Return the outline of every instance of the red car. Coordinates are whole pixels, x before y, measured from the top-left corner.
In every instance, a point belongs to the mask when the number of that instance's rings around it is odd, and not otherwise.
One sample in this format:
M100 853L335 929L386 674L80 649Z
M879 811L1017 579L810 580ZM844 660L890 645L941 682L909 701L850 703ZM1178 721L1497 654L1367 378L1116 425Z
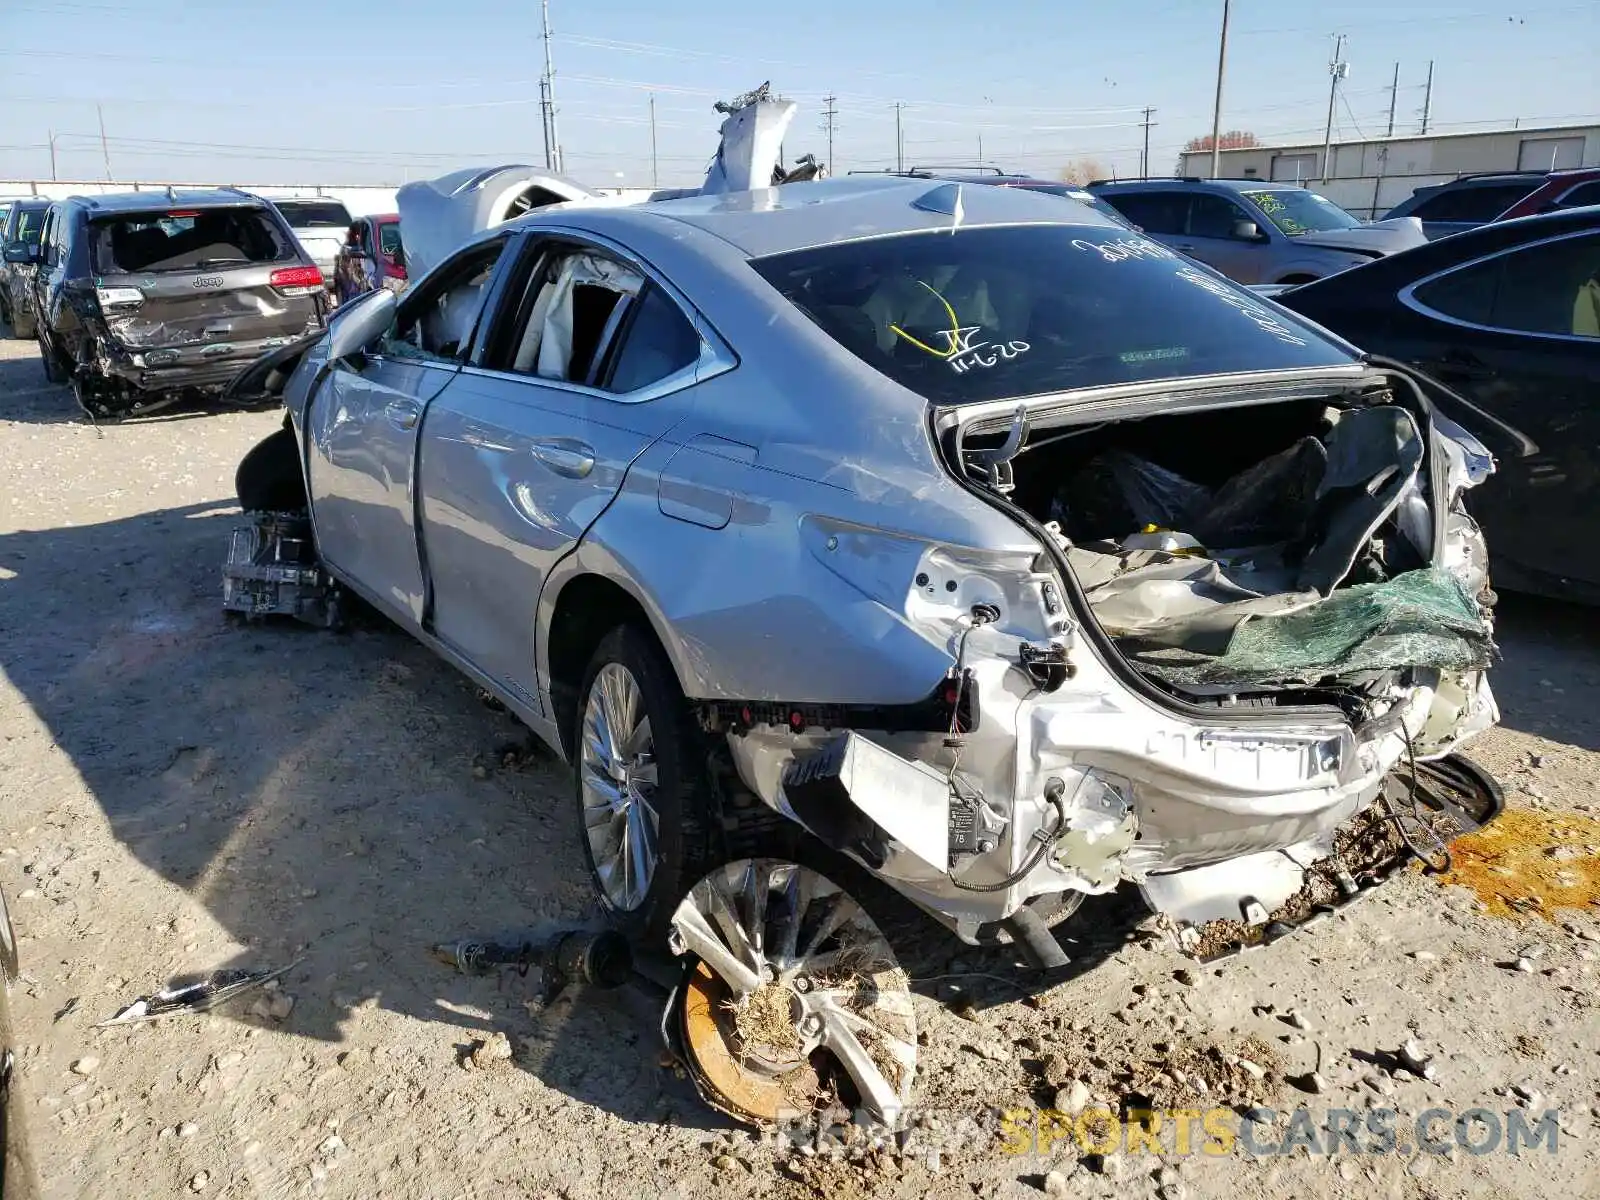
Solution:
M1600 204L1600 166L1556 171L1550 173L1545 182L1495 219L1500 221L1564 209Z
M365 215L351 223L335 266L335 289L340 303L381 287L397 292L404 289L408 279L398 214Z

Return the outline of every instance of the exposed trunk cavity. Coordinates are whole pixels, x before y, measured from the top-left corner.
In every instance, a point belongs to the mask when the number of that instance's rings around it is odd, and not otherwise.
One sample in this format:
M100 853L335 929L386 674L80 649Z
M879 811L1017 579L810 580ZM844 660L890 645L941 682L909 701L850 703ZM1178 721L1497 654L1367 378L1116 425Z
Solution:
M1194 698L1313 687L1362 692L1386 687L1406 668L1462 671L1487 666L1492 645L1487 617L1461 580L1436 564L1441 526L1428 415L1385 388L1268 403L1033 430L1011 465L1010 501L1039 521L1059 546L1088 600L1091 614L1128 662L1166 687Z

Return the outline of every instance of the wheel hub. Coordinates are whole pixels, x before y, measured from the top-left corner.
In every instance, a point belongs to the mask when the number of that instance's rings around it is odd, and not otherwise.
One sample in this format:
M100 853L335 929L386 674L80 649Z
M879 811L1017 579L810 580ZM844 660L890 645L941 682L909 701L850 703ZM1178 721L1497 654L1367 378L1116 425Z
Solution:
M886 1124L895 1125L908 1102L915 1071L916 1026L906 978L882 934L856 902L817 872L778 860L742 860L712 872L691 890L674 915L673 949L697 957L683 990L678 1021L685 1053L700 1092L713 1106L741 1120L764 1124L799 1116L836 1097L845 1097Z

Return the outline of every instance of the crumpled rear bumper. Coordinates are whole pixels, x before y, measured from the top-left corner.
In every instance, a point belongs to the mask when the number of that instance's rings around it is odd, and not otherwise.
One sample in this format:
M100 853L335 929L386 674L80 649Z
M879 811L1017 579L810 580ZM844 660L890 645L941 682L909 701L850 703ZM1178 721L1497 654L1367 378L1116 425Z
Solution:
M951 788L935 740L902 734L868 741L857 733L800 738L759 731L729 738L741 775L764 800L866 866L971 942L1016 913L1070 893L1104 894L1130 882L1177 927L1198 927L1215 920L1261 925L1305 884L1308 871L1334 849L1340 830L1378 804L1383 788L1408 777L1411 764L1450 755L1499 717L1483 671L1452 677L1424 673L1383 715L1355 728L1338 713L1264 716L1245 722L1223 710L1209 723L1157 709L1126 690L1084 679L1049 696L1017 684L1017 671L975 669L983 719L963 741L958 768L966 787ZM982 797L969 811L962 796Z

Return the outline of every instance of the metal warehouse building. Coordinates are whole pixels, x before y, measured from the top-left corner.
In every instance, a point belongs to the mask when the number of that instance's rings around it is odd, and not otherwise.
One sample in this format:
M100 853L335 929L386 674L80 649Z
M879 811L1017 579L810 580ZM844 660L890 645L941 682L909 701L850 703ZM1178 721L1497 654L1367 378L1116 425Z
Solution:
M1325 183L1322 166L1323 144L1317 143L1221 150L1220 175L1226 178L1254 178L1306 183L1360 217L1380 216L1423 186L1447 182L1464 175L1519 170L1544 170L1600 165L1600 124L1497 129L1473 132L1396 136L1333 143ZM1181 174L1209 177L1212 152L1206 150L1183 154Z

